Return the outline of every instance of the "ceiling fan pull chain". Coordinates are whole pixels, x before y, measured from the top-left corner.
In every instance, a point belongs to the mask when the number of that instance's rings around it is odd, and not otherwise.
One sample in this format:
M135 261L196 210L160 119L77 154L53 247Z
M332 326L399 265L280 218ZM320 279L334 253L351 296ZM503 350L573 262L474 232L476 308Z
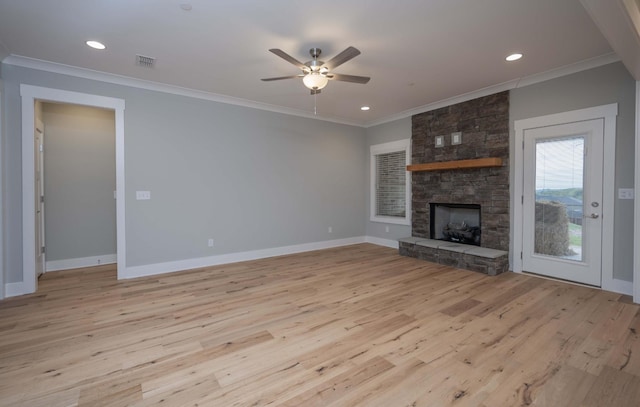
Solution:
M317 115L317 93L314 93L314 115Z

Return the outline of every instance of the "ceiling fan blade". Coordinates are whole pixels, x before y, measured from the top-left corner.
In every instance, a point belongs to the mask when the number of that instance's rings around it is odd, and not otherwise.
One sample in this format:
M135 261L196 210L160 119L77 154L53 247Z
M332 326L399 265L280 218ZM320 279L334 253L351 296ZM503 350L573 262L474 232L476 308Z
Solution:
M358 76L353 75L337 74L329 74L327 77L328 79L349 82L363 84L369 83L370 77Z
M324 64L324 66L331 70L348 61L357 56L361 53L359 50L351 46L346 49L340 53Z
M274 81L279 80L290 79L299 77L303 77L305 75L290 75L292 76L275 77L267 78L263 78L260 80L265 81Z
M289 62L297 67L301 69L305 69L306 67L304 64L299 61L283 51L279 49L269 49L269 51Z

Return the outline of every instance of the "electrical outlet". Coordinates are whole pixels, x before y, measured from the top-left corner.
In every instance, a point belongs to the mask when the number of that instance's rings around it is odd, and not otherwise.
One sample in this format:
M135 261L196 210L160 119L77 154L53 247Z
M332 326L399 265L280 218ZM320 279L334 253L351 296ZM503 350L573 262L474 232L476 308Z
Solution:
M332 233L332 227L330 227L332 226L328 227L328 233Z
M389 231L389 226L385 226L385 232L388 233Z
M208 241L208 247L213 247L214 245L214 240L213 238L209 238Z

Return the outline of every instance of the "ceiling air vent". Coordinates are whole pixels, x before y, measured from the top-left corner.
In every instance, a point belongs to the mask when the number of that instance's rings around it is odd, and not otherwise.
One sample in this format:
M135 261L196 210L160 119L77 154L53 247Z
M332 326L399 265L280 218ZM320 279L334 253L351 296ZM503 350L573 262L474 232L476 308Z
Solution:
M136 64L140 66L148 68L152 68L154 66L155 62L155 58L147 56L140 55L136 55Z

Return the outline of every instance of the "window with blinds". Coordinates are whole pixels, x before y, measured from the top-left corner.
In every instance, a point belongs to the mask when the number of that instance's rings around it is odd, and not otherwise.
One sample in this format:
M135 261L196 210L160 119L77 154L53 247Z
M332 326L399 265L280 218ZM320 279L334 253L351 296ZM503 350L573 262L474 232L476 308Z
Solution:
M392 223L410 225L410 177L406 169L410 155L410 139L398 141L371 146L370 160L371 164L370 174L371 178L370 215L370 220L375 222Z
M383 154L375 155L376 165L376 177L377 181L376 190L376 216L406 217L406 150Z

